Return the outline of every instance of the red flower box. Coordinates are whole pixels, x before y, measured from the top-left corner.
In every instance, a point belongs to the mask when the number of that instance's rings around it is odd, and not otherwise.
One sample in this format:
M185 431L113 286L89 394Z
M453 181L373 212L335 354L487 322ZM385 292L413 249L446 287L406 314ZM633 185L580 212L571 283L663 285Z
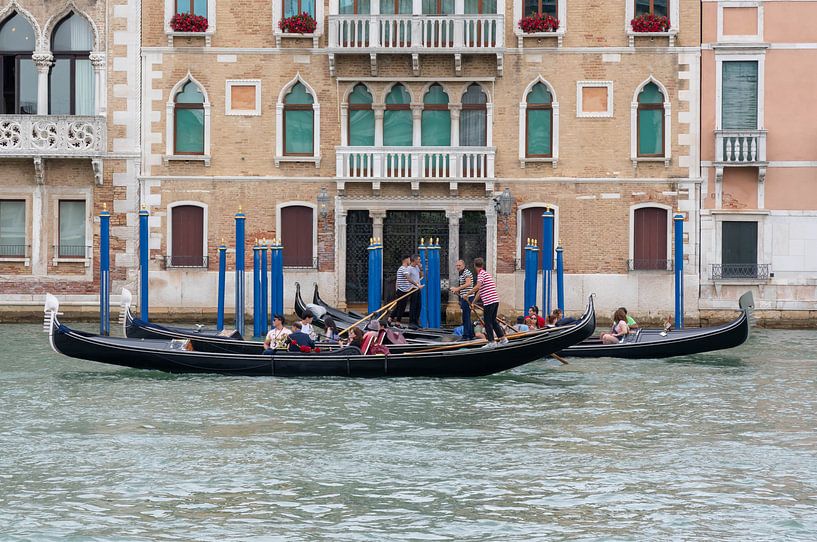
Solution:
M205 32L208 27L208 21L206 17L187 13L177 13L170 19L170 26L174 32Z
M317 29L317 21L307 12L300 13L302 14L280 19L278 26L281 30L286 33L311 34Z
M525 33L555 32L559 27L559 20L550 15L546 15L531 13L531 15L521 18L518 23L519 28Z
M665 32L669 31L671 25L668 17L662 16L658 16L651 14L643 14L631 20L631 27L634 32Z

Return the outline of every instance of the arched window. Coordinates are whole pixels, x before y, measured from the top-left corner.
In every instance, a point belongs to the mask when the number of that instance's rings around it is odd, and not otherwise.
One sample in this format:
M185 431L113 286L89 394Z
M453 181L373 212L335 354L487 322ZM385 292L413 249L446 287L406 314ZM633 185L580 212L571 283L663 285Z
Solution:
M633 210L633 259L629 269L638 270L667 270L669 265L667 248L668 244L668 210L656 207L644 207Z
M665 115L664 106L664 95L655 83L651 82L646 84L638 96L637 115L637 157L663 157L665 153L664 142L664 119Z
M532 88L526 98L525 129L526 139L525 143L526 157L535 157L547 158L553 156L553 118L552 95L544 83L538 82Z
M55 62L51 69L49 81L49 114L94 115L94 75L89 55L93 47L93 32L87 20L79 14L72 12L56 25L51 40L51 47Z
M384 125L383 144L386 146L412 146L413 127L412 114L410 108L411 98L406 88L401 84L395 84L385 99Z
M374 112L372 108L373 98L366 86L362 84L358 84L354 88L348 99L348 141L350 146L374 146L375 125Z
M32 60L32 53L35 47L35 34L27 19L16 12L0 24L0 78L2 78L2 101L0 101L0 113L7 114L37 114L37 73Z
M423 108L421 124L421 146L450 146L451 142L451 120L450 111L448 106L449 100L448 96L439 84L433 84L426 93L423 100Z
M462 109L460 119L460 145L465 146L487 146L487 97L479 84L471 84L462 98Z
M206 226L205 222L206 216L204 206L189 204L182 204L170 207L171 227L171 234L167 265L169 267L208 267L208 262L206 251Z
M521 210L520 216L521 224L520 251L520 268L525 269L525 247L528 239L535 239L540 248L539 257L537 263L537 269L541 268L542 263L543 231L543 221L542 214L547 211L551 211L554 215L553 240L552 239L554 251L556 246L556 228L557 214L556 209L545 207L529 207Z
M205 99L201 89L194 81L188 81L175 96L174 111L174 154L185 155L192 155L205 154L205 114L204 105Z
M283 131L284 135L284 155L293 156L312 156L314 152L314 99L302 83L298 82L294 85L284 99Z
M290 205L280 208L280 223L281 241L284 248L283 253L283 264L287 267L313 267L314 229L314 209L304 205Z
M208 17L207 8L207 0L176 0L176 9L175 13L187 13L205 17Z

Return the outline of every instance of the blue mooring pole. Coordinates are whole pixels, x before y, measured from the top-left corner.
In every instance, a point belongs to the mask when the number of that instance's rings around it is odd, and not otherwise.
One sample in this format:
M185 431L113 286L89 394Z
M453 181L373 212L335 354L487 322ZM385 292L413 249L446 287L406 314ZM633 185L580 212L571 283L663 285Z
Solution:
M679 330L684 328L684 286L683 282L684 278L683 273L683 229L684 215L680 211L673 215L674 233L674 258L675 280L675 328Z
M104 208L99 215L100 219L100 275L99 279L100 291L100 335L106 336L110 334L110 213Z
M426 287L422 289L420 294L421 304L420 321L421 327L428 327L428 257L427 250L424 239L422 239L418 248L418 252L421 258L421 264L425 281ZM424 281L421 278L421 283Z
M439 238L437 238L431 248L429 253L430 257L430 272L431 276L429 286L431 287L430 298L431 309L430 318L430 326L436 329L441 327L441 252L439 242Z
M260 248L261 273L260 298L261 303L260 324L262 332L261 336L265 336L269 329L268 322L268 311L269 289L267 266L268 246L266 240L264 240Z
M261 280L260 275L260 246L258 245L256 239L256 244L254 244L252 248L253 254L253 273L252 277L253 285L253 336L257 337L261 335L260 326L260 310L261 306L260 295L260 284Z
M543 222L542 261L543 279L542 277L543 287L543 300L541 309L546 316L551 313L552 307L552 282L553 260L553 222L554 216L551 211L547 211L542 214Z
M370 237L370 244L367 249L368 253L368 268L369 272L368 277L368 290L367 295L368 307L368 312L371 313L375 311L380 307L379 302L379 292L377 292L377 246L374 239Z
M557 286L557 306L564 316L564 272L563 249L560 242L556 249L556 264Z
M146 209L141 209L139 213L139 239L140 261L140 295L139 299L140 311L140 318L145 322L149 321L149 242L149 211Z
M240 209L235 216L236 248L235 295L235 328L243 337L244 333L245 300L245 221L246 217Z
M283 314L283 247L279 240L273 240L273 244L271 247L271 308L273 314Z
M528 237L524 255L525 261L524 296L524 310L526 315L528 308L536 304L537 277L538 265L538 247L533 245L532 240Z
M224 328L225 293L226 285L226 253L227 247L222 243L218 248L219 259L218 278L217 321L217 330L221 332Z

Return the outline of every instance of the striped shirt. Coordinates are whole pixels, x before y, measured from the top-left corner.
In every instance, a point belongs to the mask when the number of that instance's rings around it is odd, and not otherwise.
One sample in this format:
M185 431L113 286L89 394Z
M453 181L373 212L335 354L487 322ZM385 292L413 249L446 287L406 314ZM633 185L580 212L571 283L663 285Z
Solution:
M401 292L407 292L412 289L412 285L409 281L407 277L409 270L410 266L402 266L397 270L396 285L396 289Z
M473 274L469 269L465 268L459 275L459 284L460 288L459 295L463 298L467 298L473 288ZM468 287L465 287L465 284L470 278L472 286Z
M477 282L481 284L479 291L480 297L483 301L483 305L490 305L499 302L499 298L497 293L496 286L494 279L485 269L481 269L478 274L477 278Z

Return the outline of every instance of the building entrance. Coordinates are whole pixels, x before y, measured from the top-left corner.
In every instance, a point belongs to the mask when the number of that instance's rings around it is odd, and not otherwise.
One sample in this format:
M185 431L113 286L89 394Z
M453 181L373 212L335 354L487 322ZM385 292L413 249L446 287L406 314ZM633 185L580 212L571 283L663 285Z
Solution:
M420 240L424 237L426 244L431 239L439 238L441 263L441 277L447 276L448 240L448 220L444 211L388 211L384 220L383 233L384 299L394 298L396 273L404 256L417 253Z
M373 235L373 228L372 221L367 210L351 210L347 212L346 239L346 298L348 303L367 303L368 289L368 248L370 240Z

